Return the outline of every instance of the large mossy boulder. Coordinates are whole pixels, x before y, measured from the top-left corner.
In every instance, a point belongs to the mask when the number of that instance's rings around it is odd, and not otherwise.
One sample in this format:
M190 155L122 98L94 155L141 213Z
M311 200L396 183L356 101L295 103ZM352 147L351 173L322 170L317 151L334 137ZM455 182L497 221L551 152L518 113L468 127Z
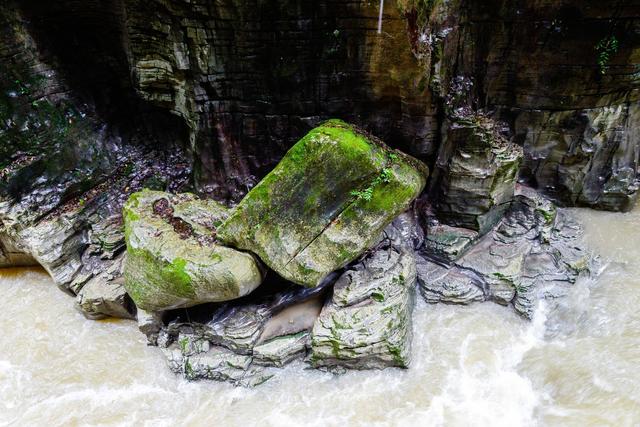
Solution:
M331 120L314 129L291 148L282 160L240 203L218 230L218 237L229 245L255 253L270 267L287 280L309 287L317 286L327 275L354 260L375 242L381 231L421 193L428 175L428 168L416 159L386 146L383 142L339 120Z
M139 308L149 311L155 311L192 306L203 303L232 300L248 294L261 284L264 272L253 255L220 245L216 237L216 229L228 215L228 209L213 201L201 200L190 194L175 195L162 192L144 190L132 195L124 206L125 234L127 249L127 257L124 270L126 290Z

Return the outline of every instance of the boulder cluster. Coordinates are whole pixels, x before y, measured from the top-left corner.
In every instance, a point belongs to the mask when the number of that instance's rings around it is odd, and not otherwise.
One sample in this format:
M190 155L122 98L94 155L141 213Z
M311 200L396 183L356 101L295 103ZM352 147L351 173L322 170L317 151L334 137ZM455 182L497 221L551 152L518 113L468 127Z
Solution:
M523 150L501 138L487 122L466 120L450 128L430 190L438 204L413 203L423 190L429 170L425 165L353 126L334 119L314 129L289 150L281 162L232 209L190 194L174 194L145 190L132 195L123 209L127 250L123 284L138 309L140 325L152 344L163 348L172 370L189 378L223 380L242 385L256 385L272 377L274 369L301 358L312 367L337 372L348 369L408 368L411 359L412 317L416 287L427 302L463 304L489 300L512 307L524 317L532 318L538 299L561 296L578 277L589 270L590 256L575 245L580 229L551 202L515 181Z
M145 326L151 342L165 349L171 368L189 378L225 379L240 384L256 384L269 377L264 368L283 365L305 355L312 366L326 369L408 367L410 357L411 315L416 277L416 263L412 246L405 243L391 222L409 208L424 188L429 169L414 158L386 146L383 142L340 120L331 120L314 129L289 150L280 163L232 209L188 195L145 190L131 195L123 211L127 257L124 268L125 288L139 310L147 312Z
M516 182L523 150L501 136L498 125L484 116L459 116L449 124L431 178L426 165L352 125L333 119L313 129L287 152L281 162L232 207L185 192L152 190L143 185L119 204L119 181L84 206L79 202L43 217L28 217L30 210L6 201L1 203L0 265L40 263L63 289L76 296L79 309L91 320L108 316L136 319L149 344L161 348L172 370L189 379L225 380L237 385L253 386L270 379L282 366L299 359L311 367L338 373L350 369L408 368L411 362L412 316L417 289L427 303L467 304L487 300L512 307L525 318L532 318L540 298L557 299L593 267L590 255L579 247L580 227L563 211L535 191Z

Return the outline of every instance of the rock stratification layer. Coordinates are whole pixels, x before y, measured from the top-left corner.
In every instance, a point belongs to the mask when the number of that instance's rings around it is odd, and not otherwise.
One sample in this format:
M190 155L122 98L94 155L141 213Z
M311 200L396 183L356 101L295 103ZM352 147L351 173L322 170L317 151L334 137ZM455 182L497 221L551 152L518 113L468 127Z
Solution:
M306 286L318 286L327 275L351 262L374 243L380 232L420 194L425 184L428 170L422 163L401 152L388 148L384 143L339 120L332 120L313 130L296 144L267 176L251 190L220 227L218 231L219 238L227 244L255 253L271 268L285 279Z
M79 1L5 0L0 7L0 266L41 264L90 318L136 316L150 343L165 349L171 369L190 379L209 378L252 386L269 378L274 368L303 357L321 368L404 366L408 365L411 285L392 281L415 268L421 294L429 302L463 303L492 300L509 306L531 318L537 299L562 296L590 266L588 254L578 248L579 229L565 213L518 181L566 206L580 205L613 210L631 210L638 194L640 97L638 73L640 3L587 0L512 1L408 0L381 3L327 0L308 1L156 0ZM121 275L125 254L123 203L142 187L166 192L142 213L127 208L128 285ZM342 117L434 168L430 179L422 165L351 126L334 120L303 136L330 117ZM253 190L233 212L212 202L167 193L188 192L234 204ZM388 223L407 207L395 225L407 226L391 239ZM264 278L258 257L284 278L310 288L283 281L272 271ZM382 229L392 243L380 244ZM418 196L426 180L430 192ZM237 248L221 246L219 237ZM377 31L380 10L382 31Z
M591 254L580 247L578 239L582 229L564 212L559 212L554 204L529 188L520 186L506 214L494 228L478 240L471 241L466 252L448 252L449 258L442 258L442 252L435 252L426 247L418 258L417 268L420 291L427 302L442 302L460 304L489 300L511 306L524 317L531 318L540 299L548 298L552 299L566 294L579 277L588 275L594 265ZM459 236L463 235L463 229L456 229L448 232Z
M333 295L327 302L314 326L311 336L311 350L309 359L313 367L364 369L380 369L388 367L408 367L411 357L411 320L416 279L416 265L412 250L388 244L386 248L382 247L343 274L335 283Z
M523 155L522 148L501 136L496 124L486 117L476 115L449 121L443 133L443 140L437 160L431 184L432 188L431 194L435 202L438 216L447 224L471 229L483 234L495 225L509 205L513 197L519 168Z

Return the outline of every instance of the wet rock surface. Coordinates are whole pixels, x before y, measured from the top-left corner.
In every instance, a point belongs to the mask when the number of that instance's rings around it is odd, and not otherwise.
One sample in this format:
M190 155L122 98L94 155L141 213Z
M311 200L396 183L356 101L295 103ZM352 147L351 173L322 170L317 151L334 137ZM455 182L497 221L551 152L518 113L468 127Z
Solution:
M638 145L627 137L635 134L634 126L629 124L636 121L639 89L634 60L640 47L640 39L635 29L640 9L637 3L609 5L592 1L566 1L514 3L502 0L491 0L484 2L435 2L422 9L417 1L402 1L416 31L417 49L429 64L431 89L443 98L445 115L456 115L460 109L473 113L489 114L492 118L505 124L510 138L524 149L524 159L519 173L527 184L550 196L560 205L569 206L581 205L610 210L628 210L637 196Z
M533 316L536 304L542 298L556 298L566 294L571 286L579 277L588 275L593 266L591 254L580 248L579 240L581 229L565 212L556 208L554 204L527 187L518 186L514 199L508 211L496 227L480 239L465 253L457 258L446 260L438 256L439 252L430 252L428 245L418 258L417 266L420 291L427 302L442 302L460 304L489 300L506 305L512 305L518 313L529 318Z
M272 369L304 356L322 368L406 366L409 360L410 288L393 284L393 271L415 268L420 292L427 301L463 304L489 300L510 306L525 317L531 317L539 298L556 299L592 267L589 255L579 247L580 228L565 213L525 187L515 188L516 177L563 205L629 211L638 194L638 16L638 4L570 0L545 2L423 2L403 0L383 9L383 33L377 34L378 4L334 1L264 3L156 0L23 2L7 0L0 11L0 266L41 264L90 318L135 315L148 340L166 351L171 369L190 379L206 378L253 386L269 378ZM303 272L287 273L287 268L327 226L339 247L351 245L354 235L337 229L333 215L343 201L333 193L299 211L324 220L299 219L314 230L286 225L277 231L316 232L311 239L280 239L276 251L259 253L274 269L295 282L319 286L308 290L294 285L257 290L239 300L161 312L157 309L196 303L193 295L178 295L179 302L133 308L119 273L126 243L121 208L131 194L145 187L170 192L196 191L200 195L238 202L313 127L332 117L346 118L435 168L426 209L417 208L399 216L380 238L380 230L407 206L414 195L385 210L383 222L371 221L348 254L324 246L299 263ZM156 214L176 242L192 241L185 251L215 242L207 224L184 219L210 215L197 209L176 220L172 206L161 204ZM352 196L360 203L372 201L389 157L360 170L362 158L347 164L363 183L336 193ZM265 243L253 227L245 234L227 233L251 251ZM602 62L601 42L615 40L618 47ZM289 193L305 181L291 174ZM329 313L354 327L339 328ZM323 265L316 271L304 271L310 261ZM280 202L274 212L299 206ZM342 279L332 292L335 275ZM359 259L362 250L377 247Z
M309 334L320 312L325 295L335 280L335 274L316 288L306 288L281 282L271 283L272 289L264 290L262 295L251 295L240 300L227 303L201 306L190 309L167 312L161 315L148 316L143 326L151 343L155 340L168 357L170 369L190 379L213 379L230 381L238 385L252 386L267 380L274 374L267 367L281 367L296 359L302 359L307 352Z
M379 248L341 276L335 284L332 297L328 300L313 329L311 336L311 350L309 359L312 366L318 368L380 369L390 367L400 367L405 368L409 366L411 350L411 321L416 274L416 267L412 249L390 245L387 240L388 246Z
M446 224L456 227L463 227L483 234L494 226L508 207L514 193L518 172L523 155L522 148L508 141L500 134L497 123L486 117L478 115L470 115L449 121L443 133L444 137L437 160L433 178L431 182L431 192L437 216Z
M110 266L104 267L102 272L96 274L83 284L79 290L77 296L77 303L79 308L86 317L93 320L100 319L107 317L126 318L135 318L136 312L136 307L126 291L124 284L123 269L124 253L121 253Z
M174 194L145 190L132 195L124 207L125 234L127 247L127 255L124 271L124 284L129 294L138 307L148 311L160 311L212 302L236 299L248 294L262 283L264 271L259 263L252 255L219 244L216 239L217 229L229 215L228 209L216 202L201 200L191 194Z
M343 267L372 246L379 234L396 216L405 211L422 190L429 170L422 163L401 152L388 148L384 143L341 121L334 119L314 129L290 150L276 168L251 190L219 228L219 238L226 244L255 253L271 268L287 280L306 286L316 286L330 273Z
M567 206L590 206L606 210L630 210L636 201L639 184L637 172L639 154L637 142L640 137L637 126L631 124L640 121L640 108L637 101L610 106L576 111L546 112L527 112L520 115L516 121L516 135L523 140L526 157L523 167L524 174L530 181L536 183L555 199Z
M60 189L43 177L41 182L19 200L15 200L7 193L0 192L0 223L3 230L0 234L1 253L7 253L3 266L26 265L41 265L48 272L59 287L70 294L78 295L86 284L90 284L90 288L79 299L79 308L89 310L85 313L92 318L107 315L130 317L134 314L129 298L124 295L119 268L125 248L124 230L121 212L122 205L132 190L141 186L149 175L162 168L158 160L151 157L143 160L135 156L142 156L142 151L129 152L135 160L131 160L132 171L128 174L120 169L110 180L109 185L101 184L77 196L69 198L58 193ZM34 165L25 165L20 171L27 173ZM174 184L179 186L182 179L177 179ZM53 197L53 208L48 204ZM185 164L176 163L178 169ZM47 201L43 205L37 201Z

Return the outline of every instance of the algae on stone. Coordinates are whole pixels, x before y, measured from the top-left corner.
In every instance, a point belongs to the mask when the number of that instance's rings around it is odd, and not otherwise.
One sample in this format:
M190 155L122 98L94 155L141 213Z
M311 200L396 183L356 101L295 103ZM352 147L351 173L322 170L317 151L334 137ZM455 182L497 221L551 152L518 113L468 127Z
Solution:
M215 237L216 228L227 215L227 209L213 201L199 200L192 194L175 195L154 191L144 190L132 195L124 207L125 235L127 246L127 259L125 265L125 287L137 306L145 310L154 311L193 306L201 303L231 300L248 294L262 283L263 273L258 262L252 255L217 244Z
M311 350L309 361L313 367L320 368L382 369L388 367L408 367L410 361L411 345L411 317L416 279L416 265L413 251L407 248L392 245L385 249L380 248L352 269L344 273L336 283L333 296L327 302L313 328L311 338Z
M292 147L275 169L250 191L219 229L219 238L229 245L254 252L270 267L287 280L306 286L318 286L327 275L351 262L373 244L380 233L394 218L404 211L423 189L428 173L427 167L412 157L391 149L378 140L339 120L331 120L314 129Z

